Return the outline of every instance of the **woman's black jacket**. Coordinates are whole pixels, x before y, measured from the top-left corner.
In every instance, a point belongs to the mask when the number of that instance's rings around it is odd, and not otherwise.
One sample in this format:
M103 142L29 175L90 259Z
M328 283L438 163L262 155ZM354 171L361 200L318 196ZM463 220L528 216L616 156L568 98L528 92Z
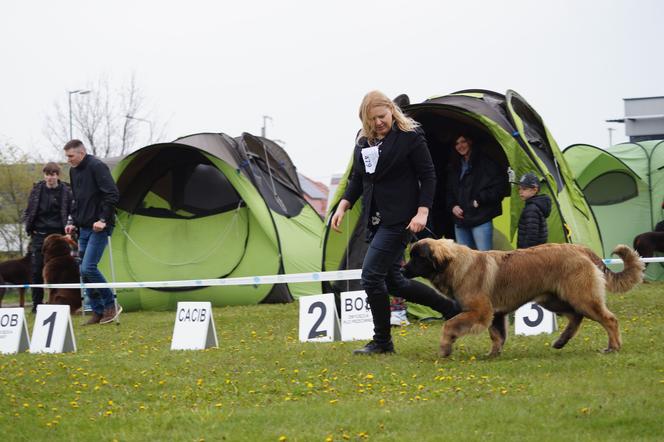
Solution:
M447 173L447 194L446 199L448 213L451 213L453 207L457 205L463 210L464 218L460 219L454 217L455 224L462 227L474 227L485 223L502 214L502 199L509 194L510 190L507 171L502 169L494 160L483 154L479 148L475 147L471 152L469 169L461 179L461 162L460 157L456 152L452 153ZM474 207L473 200L477 201L479 207Z
M418 127L415 131L403 132L395 125L384 139L375 172L371 174L366 173L364 163L361 156L361 150L368 146L366 138L362 137L357 142L354 150L352 171L349 177L348 185L343 197L353 205L361 194L363 206L363 219L367 223L372 200L380 213L381 225L391 226L400 224L407 225L420 207L431 208L434 196L436 179L435 171L423 132Z

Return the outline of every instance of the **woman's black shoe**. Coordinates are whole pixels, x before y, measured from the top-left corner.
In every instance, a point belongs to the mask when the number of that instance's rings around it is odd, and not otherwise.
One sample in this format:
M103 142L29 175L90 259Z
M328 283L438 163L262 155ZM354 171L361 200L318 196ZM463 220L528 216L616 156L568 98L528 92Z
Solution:
M372 340L361 349L354 350L353 354L365 355L378 354L391 353L395 353L393 342L391 340L386 343L378 343Z

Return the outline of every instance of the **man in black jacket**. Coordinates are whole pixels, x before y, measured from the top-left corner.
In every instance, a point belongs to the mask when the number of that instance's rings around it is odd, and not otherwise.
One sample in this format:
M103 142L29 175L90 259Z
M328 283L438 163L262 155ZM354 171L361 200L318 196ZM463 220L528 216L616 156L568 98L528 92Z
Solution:
M68 142L64 147L65 154L70 165L70 177L74 198L72 216L75 226L79 228L79 252L82 256L81 273L84 282L93 283L106 283L107 281L97 267L113 229L115 207L119 200L119 192L107 165L93 155L88 155L82 141L74 139ZM116 304L112 291L106 287L88 292L93 313L92 318L85 324L109 323L115 320L122 310L121 306ZM70 233L75 229L74 225L68 225L65 232Z
M45 238L52 233L63 234L69 218L72 204L72 193L68 184L59 181L60 167L57 163L49 162L43 167L44 180L35 183L29 197L28 205L24 213L23 220L27 234L31 237L30 248L32 257L31 262L31 281L34 285L43 283L42 271L44 265L43 261L42 248ZM36 312L36 307L43 302L44 292L43 288L31 288L33 305L32 312Z

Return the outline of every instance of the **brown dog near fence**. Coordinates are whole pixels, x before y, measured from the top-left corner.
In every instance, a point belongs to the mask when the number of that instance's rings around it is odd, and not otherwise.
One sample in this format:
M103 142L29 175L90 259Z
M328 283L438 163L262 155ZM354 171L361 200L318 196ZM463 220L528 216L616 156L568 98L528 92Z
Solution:
M22 258L4 261L0 263L0 284L16 285L19 284L30 284L31 262L32 254L29 253ZM25 288L19 288L19 303L20 307L24 307L25 301ZM0 287L0 308L6 289Z
M634 238L633 243L634 250L642 257L647 258L654 257L656 253L664 253L664 231L651 231L649 232L641 233Z
M429 279L438 290L458 301L462 312L444 323L440 343L440 355L446 357L451 354L453 343L463 335L488 329L492 341L491 356L497 356L501 351L507 335L505 316L527 302L536 302L549 310L567 316L567 326L552 346L559 350L575 335L584 317L597 321L605 328L609 338L606 352L620 350L621 342L618 321L605 305L605 289L614 292L626 292L641 281L644 267L637 254L626 245L618 245L613 253L621 257L625 264L623 272L615 273L608 269L601 259L587 247L571 244L548 244L510 251L477 251L449 240L422 239L413 245L409 261L404 268L405 277L421 276Z
M45 284L80 283L80 275L79 266L72 254L72 250L76 250L77 246L76 242L67 235L51 234L45 240L42 249L42 253L44 257L43 278ZM81 307L81 296L80 289L73 289L51 288L49 292L48 304L52 304L69 305L72 314Z

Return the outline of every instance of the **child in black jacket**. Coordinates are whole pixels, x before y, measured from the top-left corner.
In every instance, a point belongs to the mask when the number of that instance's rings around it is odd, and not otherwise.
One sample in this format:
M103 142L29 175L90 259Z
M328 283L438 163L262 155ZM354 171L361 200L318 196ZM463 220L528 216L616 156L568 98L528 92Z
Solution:
M546 219L551 214L551 198L547 195L539 194L540 185L538 179L534 173L525 173L518 182L520 198L525 201L525 206L520 217L518 227L518 231L517 248L525 248L546 243L548 236L548 231Z

